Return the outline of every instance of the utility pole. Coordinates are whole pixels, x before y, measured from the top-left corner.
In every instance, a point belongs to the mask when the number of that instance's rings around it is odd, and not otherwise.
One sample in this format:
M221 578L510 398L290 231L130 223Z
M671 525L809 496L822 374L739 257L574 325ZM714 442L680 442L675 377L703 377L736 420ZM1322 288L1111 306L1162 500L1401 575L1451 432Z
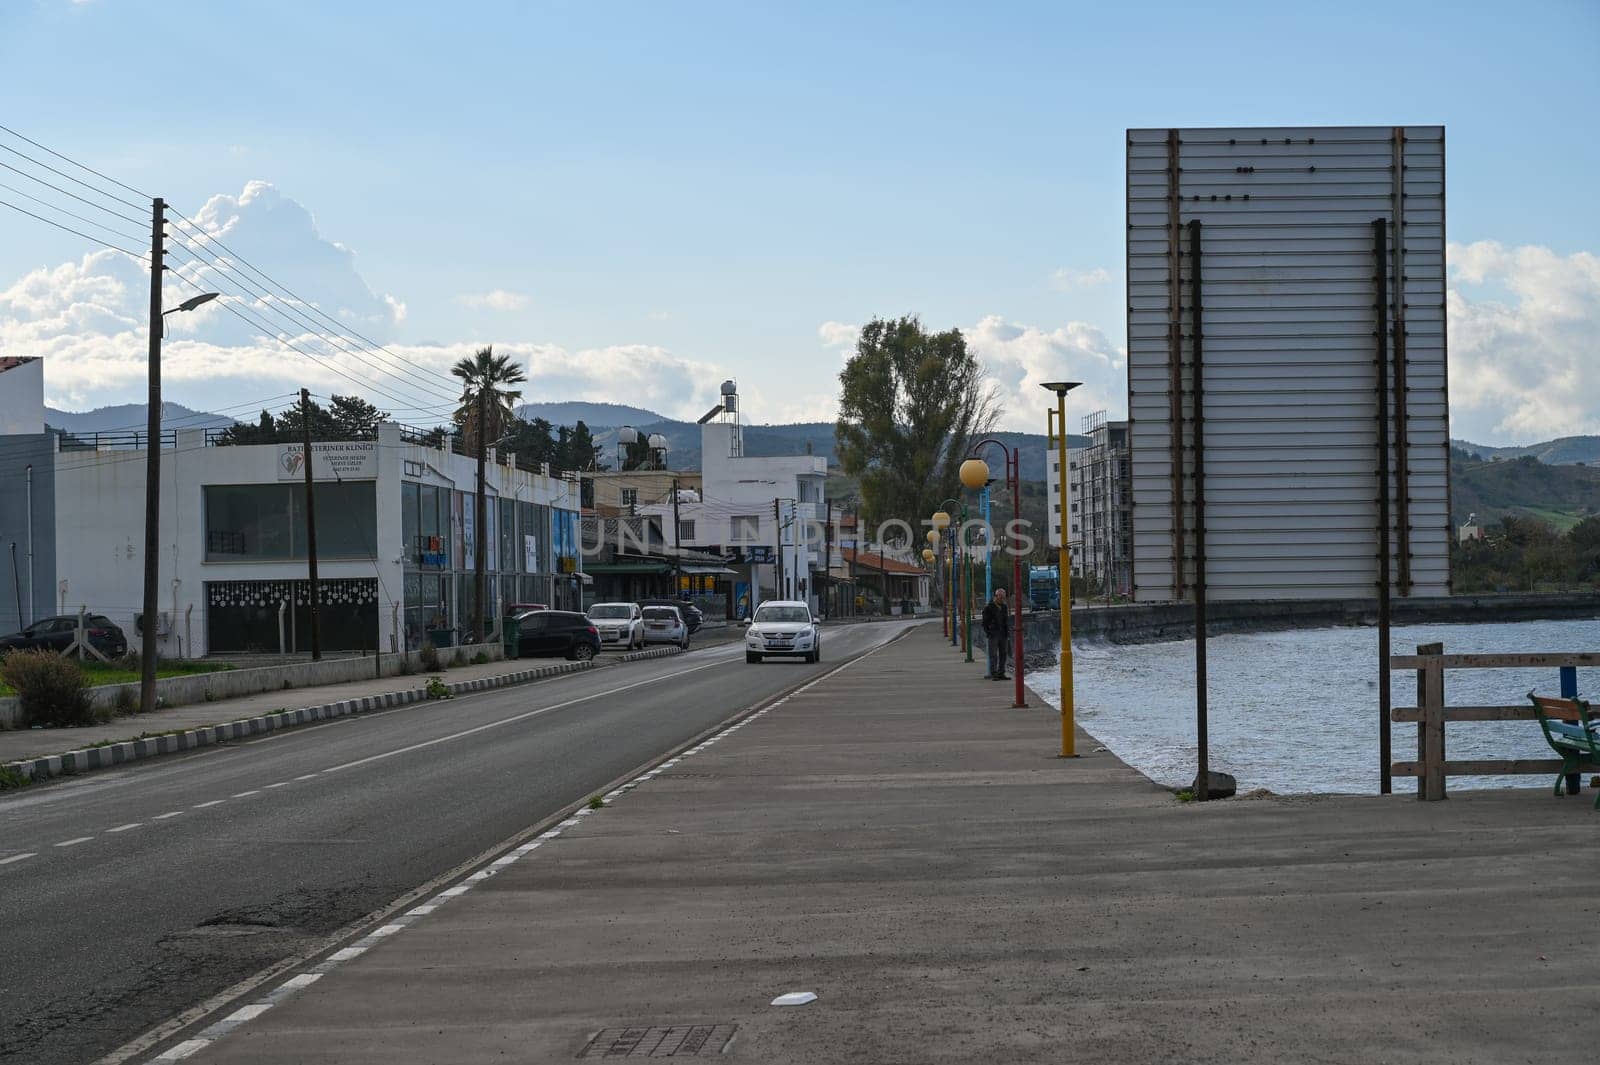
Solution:
M321 657L320 626L320 586L319 582L314 493L313 453L311 429L311 406L309 390L301 388L304 484L306 501L310 635L312 661L318 661Z
M486 550L487 542L485 489L487 440L485 410L485 386L480 381L475 401L476 431L477 488L475 506L474 559L476 616L474 624L479 642L486 641L487 608L486 603Z
M674 560L674 582L672 598L677 598L681 592L681 553L682 549L681 538L681 524L679 506L679 482L677 478L673 478L672 483L673 526Z
M140 712L149 713L156 709L156 652L159 569L159 544L161 404L160 359L163 330L163 294L165 201L158 197L152 201L151 270L148 339L148 375L143 595L141 645Z
M833 540L832 505L830 501L826 505L826 512L824 530L825 542L824 571L824 593L822 597L824 617L832 616L834 606L829 602L834 596L834 590L831 572L831 556Z
M858 508L847 509L841 506L841 513L850 513L852 517L852 526L854 530L852 539L853 547L849 562L849 588L850 602L849 615L854 616L855 612L855 603L857 572L857 565L861 551L861 541Z
M777 599L784 599L783 588L782 531L780 500L775 497L774 502L775 564L775 585L774 594Z

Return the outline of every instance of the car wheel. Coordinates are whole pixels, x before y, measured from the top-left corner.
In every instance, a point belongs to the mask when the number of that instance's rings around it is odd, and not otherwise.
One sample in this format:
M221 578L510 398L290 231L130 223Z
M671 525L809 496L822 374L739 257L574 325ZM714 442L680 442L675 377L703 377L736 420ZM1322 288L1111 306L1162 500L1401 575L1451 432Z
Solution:
M747 664L756 664L762 662L762 656L759 654L751 652L746 652L746 660Z
M574 646L570 657L580 662L592 660L595 656L595 648L591 645L587 643L579 643Z
M814 651L806 653L805 660L808 664L815 664L818 660L818 656L817 652Z
M690 649L690 642L688 637L686 636L683 640L680 646L682 650L687 651Z

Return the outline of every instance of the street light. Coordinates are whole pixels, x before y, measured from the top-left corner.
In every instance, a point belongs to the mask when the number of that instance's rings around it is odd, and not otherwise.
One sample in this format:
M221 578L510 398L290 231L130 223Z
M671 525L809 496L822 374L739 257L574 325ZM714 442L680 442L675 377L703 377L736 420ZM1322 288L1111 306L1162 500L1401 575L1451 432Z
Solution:
M1054 429L1057 442L1059 501L1058 534L1058 583L1060 587L1060 631L1061 757L1076 757L1071 632L1071 573L1067 531L1069 510L1067 433L1065 418L1065 399L1068 392L1079 386L1081 382L1049 382L1040 386L1056 394L1056 410L1047 414L1047 435Z
M1002 442L992 437L987 437L974 443L969 450L970 457L960 467L960 476L963 484L970 488L986 488L991 479L989 465L977 454L981 449L993 445L1000 446L1004 457L1005 469L1004 479L1012 494L1014 520L1020 519L1020 454L1017 448L1009 448ZM1014 636L1013 642L1014 660L1014 708L1026 708L1023 679L1022 602L1021 575L1021 530L1014 525L1012 529ZM986 525L986 549L992 539Z
M964 502L948 497L940 505L940 509L931 516L930 520L936 531L946 530L952 523L951 513L943 508L950 506L958 511L960 524L956 528L956 537L951 549L951 577L946 598L949 602L950 627L949 632L953 646L960 646L961 622L958 618L957 611L962 583L961 565L963 535L967 518L967 510ZM970 569L968 569L965 582L970 583ZM967 620L969 640L970 636L970 616Z

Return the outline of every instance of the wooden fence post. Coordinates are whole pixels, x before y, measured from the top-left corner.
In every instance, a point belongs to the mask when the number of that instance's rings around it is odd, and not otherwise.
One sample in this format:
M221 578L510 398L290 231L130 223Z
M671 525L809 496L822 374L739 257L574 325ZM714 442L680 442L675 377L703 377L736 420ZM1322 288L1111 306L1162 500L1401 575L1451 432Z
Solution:
M1427 705L1427 687L1425 670L1419 668L1416 673L1416 706L1422 708ZM1423 722L1419 720L1417 730L1417 761L1419 765L1426 765L1427 755L1425 742L1426 730ZM1418 656L1443 655L1443 643L1417 644L1416 651ZM1426 798L1426 775L1420 772L1416 777L1417 796L1420 801Z
M1425 662L1419 674L1422 699L1423 721L1421 732L1423 771L1423 789L1422 798L1426 801L1437 801L1446 798L1444 766L1445 756L1444 711L1445 701L1442 644L1428 645L1429 661ZM1419 646L1419 655L1425 653Z

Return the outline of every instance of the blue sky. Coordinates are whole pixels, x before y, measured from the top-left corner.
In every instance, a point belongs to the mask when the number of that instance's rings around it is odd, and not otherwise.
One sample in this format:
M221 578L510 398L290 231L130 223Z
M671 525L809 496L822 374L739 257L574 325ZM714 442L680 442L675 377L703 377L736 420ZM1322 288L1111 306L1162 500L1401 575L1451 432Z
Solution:
M1461 292L1487 329L1505 312L1533 320L1516 335L1549 334L1553 375L1600 387L1600 331L1599 213L1593 195L1600 166L1600 4L1576 0L1526 4L1148 5L294 3L24 0L0 7L1 122L189 212L220 195L219 216L277 204L315 219L298 238L256 221L228 243L307 297L362 281L372 294L368 333L429 365L474 342L508 345L536 371L530 399L608 398L691 415L724 373L738 375L760 421L826 416L849 327L874 316L918 312L929 325L969 329L1005 386L1010 426L1036 429L1044 414L1022 385L1053 369L1082 376L1116 415L1120 397L1123 130L1129 126L1445 123L1449 138L1449 240L1458 245L1494 242ZM0 292L33 276L31 301L0 302L6 348L30 343L52 357L51 399L86 407L138 398L128 352L88 353L89 333L14 327L64 264L81 262L87 243L6 211L0 215ZM193 344L239 345L239 355L175 376L170 398L211 408L286 392L295 384L284 363L211 321L194 323ZM1541 435L1528 429L1552 418L1571 431L1600 431L1600 400L1561 409L1507 407L1490 374L1475 392L1466 366L1456 432L1488 442ZM327 241L354 253L329 266Z

